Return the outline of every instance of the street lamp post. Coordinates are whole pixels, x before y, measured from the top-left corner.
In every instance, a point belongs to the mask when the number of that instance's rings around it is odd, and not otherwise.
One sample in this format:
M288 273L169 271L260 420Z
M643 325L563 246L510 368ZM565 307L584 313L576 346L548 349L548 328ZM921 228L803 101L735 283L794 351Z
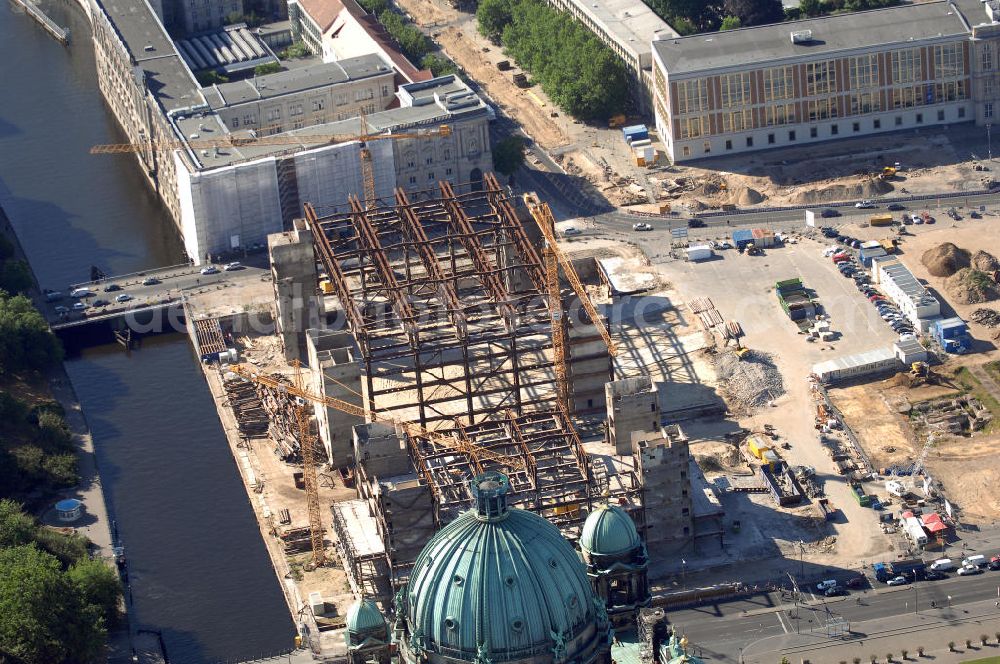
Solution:
M991 142L991 123L987 123L986 125L988 141L988 160L992 161Z
M914 614L919 613L918 604L919 596L918 589L914 584L909 587L915 592L914 601Z

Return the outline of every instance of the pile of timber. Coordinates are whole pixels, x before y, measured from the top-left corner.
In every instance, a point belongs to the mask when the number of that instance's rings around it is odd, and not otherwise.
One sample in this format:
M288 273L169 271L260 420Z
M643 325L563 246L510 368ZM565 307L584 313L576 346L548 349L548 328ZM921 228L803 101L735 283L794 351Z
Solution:
M228 402L234 413L240 434L248 438L258 438L267 436L269 427L268 416L253 384L238 377L234 377L224 382Z
M311 542L310 529L307 527L299 527L295 528L290 528L281 532L278 537L282 540L285 553L290 554L303 553L311 550Z
M301 461L300 447L296 414L297 403L295 398L286 393L275 390L257 383L256 392L269 421L268 435L275 443L275 452L283 461L296 463ZM276 373L271 376L285 384L290 384L285 376Z

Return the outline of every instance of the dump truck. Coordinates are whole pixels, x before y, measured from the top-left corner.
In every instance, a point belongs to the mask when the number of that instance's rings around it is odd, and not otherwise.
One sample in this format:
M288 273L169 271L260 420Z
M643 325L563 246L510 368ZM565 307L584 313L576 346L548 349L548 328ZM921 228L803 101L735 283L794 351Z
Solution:
M891 178L896 176L897 170L894 166L887 166L883 168L879 174L879 178L883 180L891 179Z
M912 558L886 563L884 562L874 563L872 568L877 580L885 582L892 578L902 575L912 575L910 580L923 578L926 568L926 564L921 558Z
M893 221L893 216L890 214L877 214L870 217L870 225L876 227L892 226Z
M850 487L853 495L861 507L871 507L871 498L864 489L863 485L857 482L851 482Z

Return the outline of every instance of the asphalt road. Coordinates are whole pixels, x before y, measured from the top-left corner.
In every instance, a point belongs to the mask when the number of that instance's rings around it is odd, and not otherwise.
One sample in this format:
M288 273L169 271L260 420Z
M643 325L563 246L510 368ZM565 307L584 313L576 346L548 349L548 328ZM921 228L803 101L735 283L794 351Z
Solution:
M61 291L62 300L40 303L40 308L53 326L100 318L168 303L181 299L187 291L209 285L227 282L236 283L264 278L270 274L267 269L243 264L238 270L226 271L219 265L217 274L201 274L202 267L176 266L117 277L111 277L98 283L75 284ZM69 293L75 288L87 288L93 294L84 298L72 298ZM89 308L83 311L72 310L73 304L79 301L89 304ZM116 297L127 293L131 298L128 302L116 303ZM155 278L158 283L147 285L141 283L148 278ZM96 307L92 304L100 300L108 301L107 305ZM56 307L70 308L69 313L61 313ZM105 290L111 285L118 286L119 290Z
M796 607L792 601L774 594L754 596L748 599L707 605L668 612L667 616L670 622L715 661L738 661L740 650L763 638L796 632L825 631L829 618L840 617L852 624L882 619L916 611L945 621L959 619L968 611L962 605L987 600L997 600L1000 595L1000 573L987 571L982 574L968 577L951 576L941 581L926 581L899 587L888 587L881 584L874 590L852 592L850 596L827 599L805 592L803 605ZM859 632L856 626L851 631Z

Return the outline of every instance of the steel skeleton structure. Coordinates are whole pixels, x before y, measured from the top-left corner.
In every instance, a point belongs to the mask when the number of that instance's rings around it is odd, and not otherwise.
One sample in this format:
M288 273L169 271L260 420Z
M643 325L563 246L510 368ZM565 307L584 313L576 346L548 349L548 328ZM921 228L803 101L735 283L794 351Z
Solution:
M634 511L642 527L642 491L634 472L623 471L610 480L604 472L593 473L558 386L554 346L557 337L570 347L566 319L558 307L564 295L556 277L556 253L547 256L548 269L518 218L507 191L492 174L486 174L481 191L442 182L436 190L408 194L397 188L394 201L378 201L368 208L357 198L321 217L310 204L304 208L318 258L327 273L362 355L364 392L370 419L420 424L402 428L418 481L427 485L434 501L434 525L441 528L472 503L466 479L489 469L508 473L516 503L549 519L574 538L595 497L621 502ZM394 586L406 580L411 560L390 560ZM599 330L575 337L602 345ZM359 463L358 484L376 482ZM386 532L393 527L377 508L373 515ZM571 367L576 358L564 347L565 362ZM360 576L375 577L374 569Z
M544 267L500 184L488 173L482 190L456 194L451 185L442 181L439 192L406 193L396 190L395 205L366 209L361 201L352 198L349 209L320 218L308 204L305 211L320 260L326 269L363 357L369 409L397 419L412 420L429 429L475 424L509 409L518 414L551 408L556 397L552 351L552 335ZM405 417L400 411L416 409L415 417Z

